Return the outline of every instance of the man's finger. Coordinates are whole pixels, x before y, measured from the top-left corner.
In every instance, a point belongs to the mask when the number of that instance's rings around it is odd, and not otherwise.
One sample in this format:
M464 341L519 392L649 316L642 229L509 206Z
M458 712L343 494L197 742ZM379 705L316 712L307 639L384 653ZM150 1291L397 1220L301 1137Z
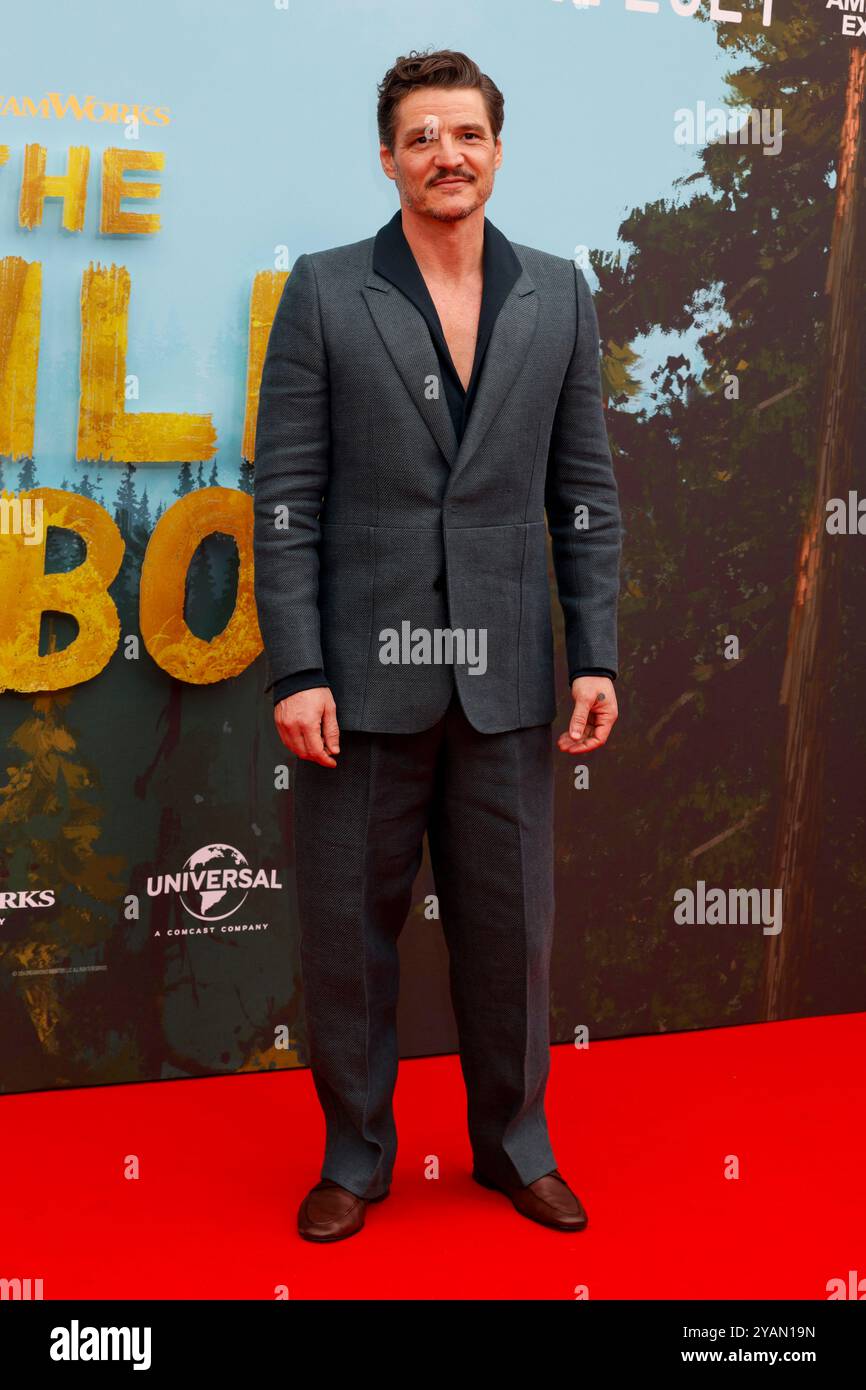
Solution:
M300 756L303 748L303 740L298 731L297 720L289 721L285 719L277 718L276 723L279 736L283 744L296 756Z
M583 735L589 712L592 707L592 703L586 696L579 696L575 703L568 730L568 736L576 740Z
M560 736L557 744L561 750L568 753L580 753L592 751L606 743L617 717L617 711L611 706L596 703L591 710L583 732L579 737L573 737L571 725L568 732Z
M570 755L575 754L584 754L594 750L602 745L602 741L594 737L589 738L579 741L574 741L563 735L559 745L560 750Z
M607 741L617 717L616 713L611 707L604 705L600 706L596 705L593 710L587 731L599 744L603 744Z
M325 749L321 733L321 725L319 721L311 721L302 725L303 736L306 749L305 755L307 759L328 767L336 767L336 762Z
M331 701L325 708L323 723L324 745L331 754L338 754L340 750L339 743L340 732L336 712L336 705Z

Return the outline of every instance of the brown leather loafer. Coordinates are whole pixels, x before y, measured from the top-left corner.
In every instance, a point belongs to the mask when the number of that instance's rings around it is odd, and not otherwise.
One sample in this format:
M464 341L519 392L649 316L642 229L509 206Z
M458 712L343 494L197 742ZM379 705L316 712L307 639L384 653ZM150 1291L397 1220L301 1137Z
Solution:
M324 1179L313 1187L302 1202L298 1214L298 1230L301 1237L313 1242L330 1242L344 1239L360 1231L364 1225L367 1202L379 1202L389 1195L390 1188L378 1197L370 1199L361 1198L330 1179Z
M526 1186L502 1186L473 1171L472 1177L484 1187L500 1191L509 1197L518 1212L530 1219L555 1229L567 1231L582 1231L588 1224L588 1216L578 1197L570 1188L557 1168Z

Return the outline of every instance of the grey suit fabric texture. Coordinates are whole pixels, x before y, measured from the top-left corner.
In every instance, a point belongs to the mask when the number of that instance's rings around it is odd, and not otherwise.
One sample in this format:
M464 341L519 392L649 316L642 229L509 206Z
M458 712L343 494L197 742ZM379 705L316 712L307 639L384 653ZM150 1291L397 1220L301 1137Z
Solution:
M446 711L455 682L467 717L478 731L493 733L552 721L557 709L546 539L549 526L559 599L564 613L568 669L618 667L616 617L621 546L620 511L601 402L597 320L585 276L571 261L512 243L523 269L496 318L467 429L458 445L427 323L412 303L372 267L373 237L355 244L299 257L284 287L272 326L263 368L256 434L254 510L255 596L271 679L314 668L326 670L344 730L414 732L428 728ZM383 664L381 633L409 630L486 633L486 669L479 675L467 664ZM288 526L275 526L276 508L288 508Z
M543 1111L549 1064L549 967L553 927L553 778L554 658L546 553L549 527L570 668L617 668L616 620L621 542L620 511L602 411L597 320L585 278L572 262L512 243L522 269L495 320L463 438L457 440L431 335L417 306L371 266L375 237L351 245L299 257L281 295L266 351L257 424L254 502L255 594L271 680L319 668L327 671L342 736L335 770L299 759L294 794L296 869L309 1062L327 1126L323 1176L368 1199L388 1190L397 1151L392 1099L397 1073L398 938L407 917L426 830L446 943L475 1170L496 1183L526 1185L556 1166ZM481 674L459 663L381 661L382 632L484 630L487 668ZM288 526L273 524L280 507L288 509Z
M556 1167L544 1116L544 1092L549 1069L549 966L553 927L552 743L548 724L494 735L479 734L464 717L456 690L445 714L431 729L414 735L350 733L344 741L335 771L305 760L297 765L295 823L301 966L305 992L308 1049L314 1081L326 1121L326 1146L322 1173L362 1197L380 1196L390 1185L397 1145L392 1099L399 1064L396 1019L399 966L397 941L407 914L427 830L441 921L449 955L450 985L468 1104L467 1121L475 1167L494 1182L527 1184Z

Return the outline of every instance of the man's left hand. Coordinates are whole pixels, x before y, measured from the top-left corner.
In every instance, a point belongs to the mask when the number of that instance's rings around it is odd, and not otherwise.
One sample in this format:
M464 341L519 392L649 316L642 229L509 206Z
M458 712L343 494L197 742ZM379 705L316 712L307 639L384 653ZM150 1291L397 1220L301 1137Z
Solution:
M568 731L558 738L557 745L565 754L586 753L605 744L618 717L618 710L614 684L607 676L581 676L574 680L571 687L574 707Z

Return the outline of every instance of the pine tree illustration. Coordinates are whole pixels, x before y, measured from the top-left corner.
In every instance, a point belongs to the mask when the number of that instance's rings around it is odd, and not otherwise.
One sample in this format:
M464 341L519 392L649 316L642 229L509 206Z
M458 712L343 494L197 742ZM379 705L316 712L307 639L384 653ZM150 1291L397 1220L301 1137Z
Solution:
M175 496L179 498L185 496L194 489L191 464L187 461L183 461L180 465L178 473L178 481L177 486L174 491Z
M29 490L34 488L38 485L35 461L31 458L27 458L22 463L19 473L16 488L17 491Z
M242 458L238 472L237 489L250 495L253 495L254 483L254 464L243 459Z

